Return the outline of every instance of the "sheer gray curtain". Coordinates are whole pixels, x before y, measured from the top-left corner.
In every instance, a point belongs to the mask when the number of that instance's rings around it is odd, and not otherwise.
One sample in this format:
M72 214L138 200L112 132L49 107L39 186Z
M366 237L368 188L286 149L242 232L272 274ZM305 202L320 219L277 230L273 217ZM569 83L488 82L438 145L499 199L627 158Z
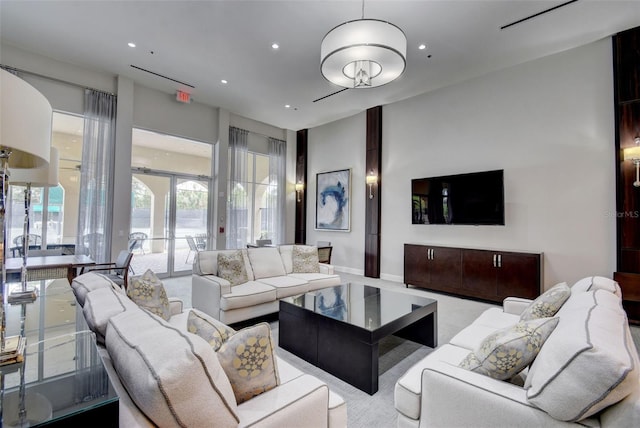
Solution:
M247 243L248 209L248 191L247 187L248 177L247 157L248 153L248 131L233 127L229 128L229 181L227 211L227 235L226 249L235 249L244 247Z
M274 244L283 244L285 239L284 233L285 231L285 174L286 150L286 141L270 138L268 139L269 149L269 193L266 202L266 216L267 214L266 223L268 235L272 240Z
M108 262L111 258L111 227L114 201L110 199L113 195L113 182L115 139L116 109L117 98L113 95L93 90L85 89L84 129L80 189L78 228L76 248L76 254L87 254L98 262Z

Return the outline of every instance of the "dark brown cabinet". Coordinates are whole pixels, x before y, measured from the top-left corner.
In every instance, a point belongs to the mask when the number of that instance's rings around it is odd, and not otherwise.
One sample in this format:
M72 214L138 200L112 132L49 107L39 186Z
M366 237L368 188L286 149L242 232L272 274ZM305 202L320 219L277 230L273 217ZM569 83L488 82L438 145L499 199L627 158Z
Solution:
M542 253L527 253L444 247L413 244L405 244L405 253L404 280L406 284L436 291L441 291L467 297L496 302L501 302L505 297L512 296L527 298L534 298L539 295L542 276Z
M405 265L404 269L405 283L414 285L425 288L442 291L457 290L460 288L461 256L459 249L454 248L405 244Z
M614 280L617 281L621 288L622 292L622 304L628 316L629 323L633 324L640 325L640 274L634 273L614 272Z

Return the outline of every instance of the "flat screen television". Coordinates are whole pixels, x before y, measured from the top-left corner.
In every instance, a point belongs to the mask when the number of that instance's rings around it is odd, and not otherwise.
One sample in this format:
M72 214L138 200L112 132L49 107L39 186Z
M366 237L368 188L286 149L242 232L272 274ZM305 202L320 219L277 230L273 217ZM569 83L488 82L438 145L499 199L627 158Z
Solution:
M503 170L488 171L427 178L412 179L412 224L418 224L487 225L504 225L504 189Z

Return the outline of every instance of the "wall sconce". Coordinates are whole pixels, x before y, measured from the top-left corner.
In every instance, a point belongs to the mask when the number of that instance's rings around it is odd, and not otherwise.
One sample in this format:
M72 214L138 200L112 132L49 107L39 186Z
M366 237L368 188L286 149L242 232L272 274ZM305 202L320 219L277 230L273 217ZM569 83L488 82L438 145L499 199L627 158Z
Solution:
M625 148L623 151L623 158L625 161L629 160L633 162L635 166L636 172L636 178L632 185L635 187L640 187L640 136L636 136L634 140L636 147Z
M369 199L373 199L372 186L377 183L378 177L374 173L372 169L369 174L366 177L366 184L368 184L369 188Z
M304 184L301 182L297 182L295 185L295 189L297 197L297 202L301 202L301 193L303 192L304 188Z

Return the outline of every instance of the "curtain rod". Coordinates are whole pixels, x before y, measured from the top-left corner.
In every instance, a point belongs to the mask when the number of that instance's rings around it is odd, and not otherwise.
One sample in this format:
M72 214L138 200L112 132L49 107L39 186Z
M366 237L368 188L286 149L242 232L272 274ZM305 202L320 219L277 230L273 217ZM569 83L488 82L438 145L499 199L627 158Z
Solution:
M83 89L87 89L98 92L114 96L118 96L115 93L93 88L87 86L72 82L44 75L26 70L2 64L0 64L0 68L10 71L29 75L60 83L76 87Z
M280 141L285 141L286 143L286 138L284 139L277 138L272 136L257 132L242 128L235 126L230 125L229 128L234 128L242 130L254 135L265 137L268 139L270 138L273 139Z

